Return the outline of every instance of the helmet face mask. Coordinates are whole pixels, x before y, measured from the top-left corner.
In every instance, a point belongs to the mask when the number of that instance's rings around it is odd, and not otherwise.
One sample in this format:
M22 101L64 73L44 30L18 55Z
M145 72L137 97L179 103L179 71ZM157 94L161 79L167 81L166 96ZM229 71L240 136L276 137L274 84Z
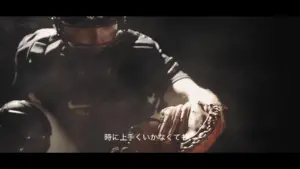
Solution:
M88 16L84 17L60 17L60 21L62 25L71 27L84 28L89 28L102 27L106 27L118 23L118 18L116 17L112 17L94 16Z
M72 27L66 26L63 28L64 32L63 36L66 41L74 45L80 45L85 46L89 45L94 46L100 45L98 46L104 46L108 44L113 41L116 37L116 35L118 30L118 26L119 25L115 24L113 25L105 26L105 27L85 28Z
M120 18L116 17L98 16L85 16L83 17L54 17L50 18L54 21L55 28L57 29L59 35L65 43L72 47L84 48L91 47L102 48L107 46L115 41L117 33L119 29L119 23L121 22Z

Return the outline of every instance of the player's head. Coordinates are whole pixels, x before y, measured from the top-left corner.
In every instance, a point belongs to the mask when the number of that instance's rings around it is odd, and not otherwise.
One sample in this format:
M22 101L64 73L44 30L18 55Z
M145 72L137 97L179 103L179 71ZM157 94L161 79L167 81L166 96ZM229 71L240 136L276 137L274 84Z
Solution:
M59 35L66 44L72 47L79 48L93 47L102 48L108 46L114 42L116 38L118 30L124 28L125 17L120 17L98 16L91 16L69 17L56 16L51 18L54 21L54 25Z

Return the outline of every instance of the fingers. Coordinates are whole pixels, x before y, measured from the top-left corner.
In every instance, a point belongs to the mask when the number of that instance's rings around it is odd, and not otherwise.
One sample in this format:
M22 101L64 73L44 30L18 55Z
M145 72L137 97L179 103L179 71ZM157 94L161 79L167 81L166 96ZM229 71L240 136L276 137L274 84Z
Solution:
M171 129L170 127L168 135L173 135L175 131L178 127L178 123L180 122L180 117L181 119L183 108L182 110L183 105L179 105L175 107L175 111L172 119L173 120L172 122Z
M188 122L189 116L191 109L191 105L190 103L186 103L182 108L182 111L180 119L180 125L178 131L181 134L186 133L186 132L188 129Z
M188 128L188 121L191 109L191 104L189 103L185 103L187 104L169 107L163 110L162 113L164 117L160 127L159 134L162 135L173 135L176 131L176 134L182 134L187 132Z
M166 135L168 132L168 130L171 126L172 119L172 115L174 111L174 107L169 107L165 109L162 111L163 117L164 115L163 122L161 124L160 128L159 135Z

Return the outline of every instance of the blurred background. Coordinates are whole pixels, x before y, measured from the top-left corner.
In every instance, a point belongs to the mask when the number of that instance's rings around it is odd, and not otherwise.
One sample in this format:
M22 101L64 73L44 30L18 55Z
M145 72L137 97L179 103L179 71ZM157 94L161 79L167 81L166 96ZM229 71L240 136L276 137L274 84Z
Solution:
M137 30L150 36L157 41L166 53L177 58L183 67L193 78L200 85L211 90L218 95L221 100L229 109L226 115L227 127L225 132L211 150L211 152L254 152L289 151L288 145L278 146L280 141L276 140L279 130L285 130L278 126L277 115L273 111L274 107L267 104L276 100L271 93L274 86L270 86L268 82L279 75L273 72L279 67L274 64L275 19L271 17L128 17L128 21L129 25L132 29ZM31 32L43 27L52 27L51 23L46 17L0 17L0 49L1 53L0 60L1 65L0 70L2 87L1 96L2 100L8 94L7 92L12 79L13 59L17 46L22 37Z

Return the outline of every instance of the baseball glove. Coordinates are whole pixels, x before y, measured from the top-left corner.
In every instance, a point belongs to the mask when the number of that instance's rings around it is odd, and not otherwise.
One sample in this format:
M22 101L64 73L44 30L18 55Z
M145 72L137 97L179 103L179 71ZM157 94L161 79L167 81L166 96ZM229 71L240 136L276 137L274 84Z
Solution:
M187 136L185 134L188 130L188 126L190 114L192 112L190 102L182 105L168 107L164 109L160 112L154 115L148 120L138 125L132 127L130 131L131 134L134 135L133 139L124 145L114 148L112 152L206 152L212 145L220 134L224 128L224 119L223 112L225 107L221 105L205 105L199 102L201 110L202 117L199 123L201 123L200 127L196 129L195 134Z

